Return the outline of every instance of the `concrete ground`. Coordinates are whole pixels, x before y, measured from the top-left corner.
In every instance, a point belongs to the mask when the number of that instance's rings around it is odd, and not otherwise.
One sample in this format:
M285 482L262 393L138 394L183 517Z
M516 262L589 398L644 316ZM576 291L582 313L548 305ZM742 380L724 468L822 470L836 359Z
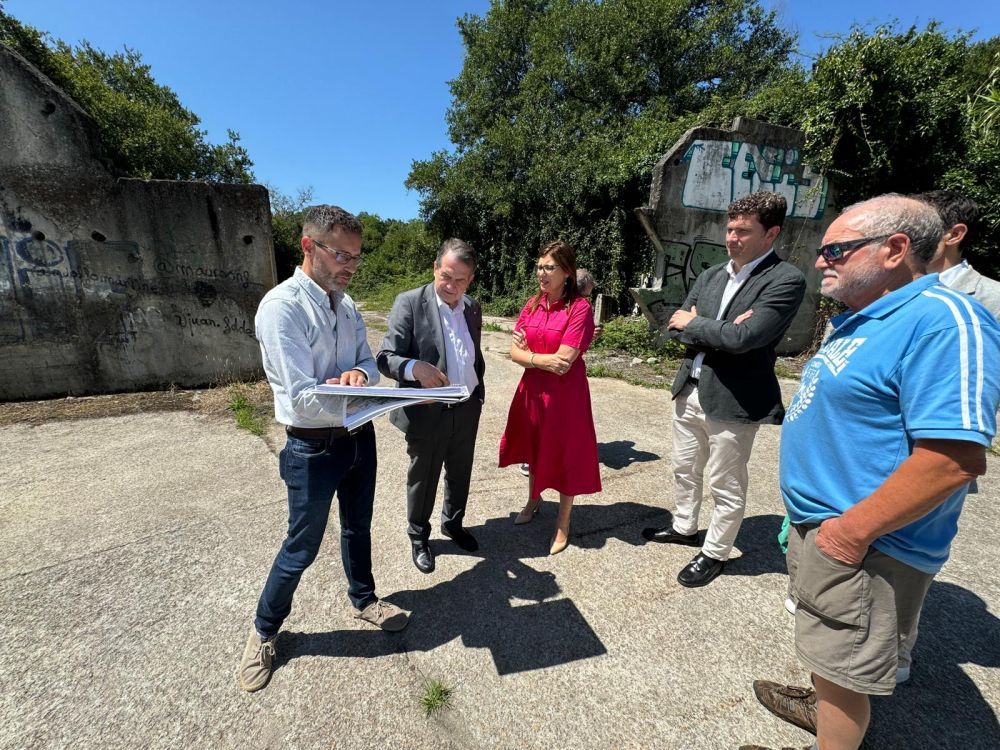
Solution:
M640 529L664 523L669 505L670 395L609 380L591 380L604 492L578 499L569 550L547 557L556 504L549 499L535 523L514 528L511 520L526 498L526 481L515 468L496 469L498 442L520 370L503 357L504 336L491 333L487 404L480 433L467 525L482 543L479 553L466 555L434 531L437 571L425 576L412 566L405 528L405 453L403 437L382 418L377 423L380 468L374 526L374 566L380 595L414 612L407 631L383 634L350 618L334 517L319 559L305 575L278 644L278 667L267 689L249 696L238 688L235 673L260 588L283 535L287 509L275 453L266 442L223 421L182 411L8 427L0 431L0 713L0 748L643 748L727 750L746 742L804 748L812 737L772 716L756 703L749 685L757 677L802 684L807 678L792 653L793 621L782 606L787 581L775 540L783 512L776 486L779 428L761 429L751 463L749 512L725 575L704 589L684 590L674 578L694 550L667 545L643 545ZM979 495L970 496L951 560L930 589L910 683L875 703L868 748L1000 748L1000 620L1000 569L995 546L1000 523L998 459L993 456ZM450 707L425 718L419 702L429 678L455 688ZM849 432L817 437L816 457L822 461L824 440L850 440ZM280 449L282 433L274 427L268 439Z

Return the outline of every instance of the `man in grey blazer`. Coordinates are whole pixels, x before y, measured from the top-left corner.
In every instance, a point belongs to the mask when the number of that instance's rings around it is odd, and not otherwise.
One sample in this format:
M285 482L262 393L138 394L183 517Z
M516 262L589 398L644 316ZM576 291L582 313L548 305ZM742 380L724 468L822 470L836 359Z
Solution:
M934 207L942 218L946 229L934 257L927 265L927 273L938 273L941 283L955 290L971 295L988 308L995 318L1000 322L1000 282L980 274L962 257L961 246L963 242L970 244L974 241L980 219L980 209L974 201L957 192L945 190L935 190L912 196L917 199Z
M471 397L456 404L431 403L400 408L390 413L390 421L405 434L410 462L407 479L407 520L414 564L421 572L431 573L436 565L429 545L430 521L442 466L446 474L441 526L442 533L468 552L479 548L474 536L463 528L478 426L485 393L483 379L485 364L481 349L482 312L478 303L464 294L474 277L476 258L473 249L460 239L447 239L441 246L434 263L434 282L399 295L393 304L384 341L375 361L380 372L405 387L430 387L465 384Z
M731 261L707 269L697 278L681 308L669 320L670 335L688 346L672 388L674 401L673 440L673 466L676 510L670 524L663 528L645 528L641 534L648 540L703 548L678 574L678 582L689 588L707 585L721 572L731 551L744 515L748 481L747 464L759 424L781 424L784 414L779 385L774 373L775 349L794 317L805 293L805 278L797 268L777 257L772 248L784 221L788 206L783 196L769 192L759 192L734 201L728 208L726 247ZM715 506L704 542L699 546L698 519L706 473Z

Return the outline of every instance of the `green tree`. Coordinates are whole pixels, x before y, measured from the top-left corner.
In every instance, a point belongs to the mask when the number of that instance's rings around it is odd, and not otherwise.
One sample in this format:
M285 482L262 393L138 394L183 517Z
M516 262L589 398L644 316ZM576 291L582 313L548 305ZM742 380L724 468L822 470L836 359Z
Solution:
M363 244L366 258L351 283L351 295L379 307L387 307L399 292L428 282L431 277L431 270L439 243L438 238L430 233L423 221L416 219L405 222L394 219L384 220L373 214L362 213L358 216L364 227Z
M985 235L971 248L962 248L981 272L1000 276L1000 186L995 177L1000 171L1000 150L977 130L976 111L968 105L981 93L1000 44L1000 38L972 44L968 33L946 35L934 21L921 31L913 27L900 32L895 24L882 25L870 31L857 27L819 57L801 85L787 94L773 90L762 92L751 104L757 116L802 128L806 133L805 161L827 173L835 183L842 205L885 192L913 193L936 188L960 190L976 200L985 211Z
M603 0L509 0L494 3L484 17L467 15L457 23L467 51L463 69L451 85L453 103L446 116L454 148L414 163L406 185L422 193L422 213L437 235L456 235L474 244L481 257L479 280L487 297L525 288L538 246L558 236L578 246L580 262L596 272L604 292L621 295L649 266L650 247L631 209L647 201L650 172L658 157L717 100L746 100L784 71L793 41L754 0Z
M244 183L253 182L252 163L236 132L230 129L226 143L213 145L206 140L206 132L198 128L199 118L183 106L170 88L157 83L138 52L125 48L123 52L108 55L85 42L73 47L13 18L0 8L0 41L19 53L77 102L95 121L99 130L105 158L114 173L143 178L181 179Z
M290 277L302 260L301 240L304 213L314 196L312 187L300 188L294 196L289 196L272 185L266 185L269 193L271 214L272 234L278 282Z

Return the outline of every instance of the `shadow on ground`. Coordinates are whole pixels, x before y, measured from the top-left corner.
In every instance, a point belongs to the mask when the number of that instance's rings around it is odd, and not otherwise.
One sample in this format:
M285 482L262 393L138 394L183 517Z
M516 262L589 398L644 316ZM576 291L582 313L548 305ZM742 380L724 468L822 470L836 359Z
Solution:
M922 613L918 641L914 651L911 679L897 688L891 697L873 699L871 724L865 746L869 750L902 750L906 748L961 750L990 750L1000 747L1000 724L995 713L962 667L967 664L994 669L1000 667L1000 621L987 610L985 602L972 592L950 583L935 581L930 588Z
M409 627L399 635L359 629L316 633L282 632L275 669L300 656L375 657L405 651L428 651L459 637L466 648L488 648L499 675L529 671L606 654L606 648L572 600L557 597L562 592L554 573L536 570L527 560L547 555L554 524L555 503L548 502L533 523L514 528L512 515L469 529L480 541L479 561L473 568L426 589L404 590L385 597L389 601L415 613ZM638 532L644 521L660 510L633 502L602 505L581 503L574 508L571 547L598 549L614 538L635 546L644 543ZM448 556L465 554L447 540L432 540L431 545L441 568L447 569Z
M783 522L783 516L770 514L748 517L744 519L735 543L741 554L738 558L732 558L725 568L725 575L748 576L757 576L775 573L787 574L785 558L776 538Z
M621 470L635 463L655 461L660 459L659 454L635 449L635 442L627 439L597 444L600 463L613 470Z
M275 669L301 656L357 657L370 658L411 651L430 651L459 637L465 648L488 648L499 676L564 664L605 654L607 649L572 599L560 598L561 589L554 573L533 568L530 560L546 556L555 514L555 503L549 502L534 523L514 529L511 515L470 529L480 542L479 562L468 570L426 589L403 590L385 598L416 614L404 632L391 634L361 628L318 633L282 632ZM872 722L865 745L866 750L941 749L983 750L1000 747L1000 725L991 707L963 669L963 664L1000 668L1000 621L988 611L982 598L951 583L934 582L924 607L911 681L899 687L891 698L873 699ZM610 539L642 545L641 527L670 521L660 508L634 503L619 503L610 505L580 505L574 509L572 546L601 549ZM725 574L752 576L785 572L785 562L775 539L783 519L779 515L747 517L736 543L743 556L731 561ZM448 569L447 557L466 554L445 540L431 540L440 568Z

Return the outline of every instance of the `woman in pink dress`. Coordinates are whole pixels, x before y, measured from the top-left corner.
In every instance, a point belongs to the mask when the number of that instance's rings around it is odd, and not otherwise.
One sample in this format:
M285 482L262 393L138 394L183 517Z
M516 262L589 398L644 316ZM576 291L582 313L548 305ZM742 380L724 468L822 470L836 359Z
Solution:
M539 511L544 489L559 491L560 503L550 554L562 552L568 544L572 506L576 495L601 491L597 446L585 364L581 356L589 346L594 334L593 316L588 301L579 295L576 285L575 249L561 241L555 241L541 248L537 264L539 293L528 300L516 323L510 358L525 369L511 403L506 427L500 442L500 466L527 463L530 467L527 504L515 519L514 524L529 523Z

